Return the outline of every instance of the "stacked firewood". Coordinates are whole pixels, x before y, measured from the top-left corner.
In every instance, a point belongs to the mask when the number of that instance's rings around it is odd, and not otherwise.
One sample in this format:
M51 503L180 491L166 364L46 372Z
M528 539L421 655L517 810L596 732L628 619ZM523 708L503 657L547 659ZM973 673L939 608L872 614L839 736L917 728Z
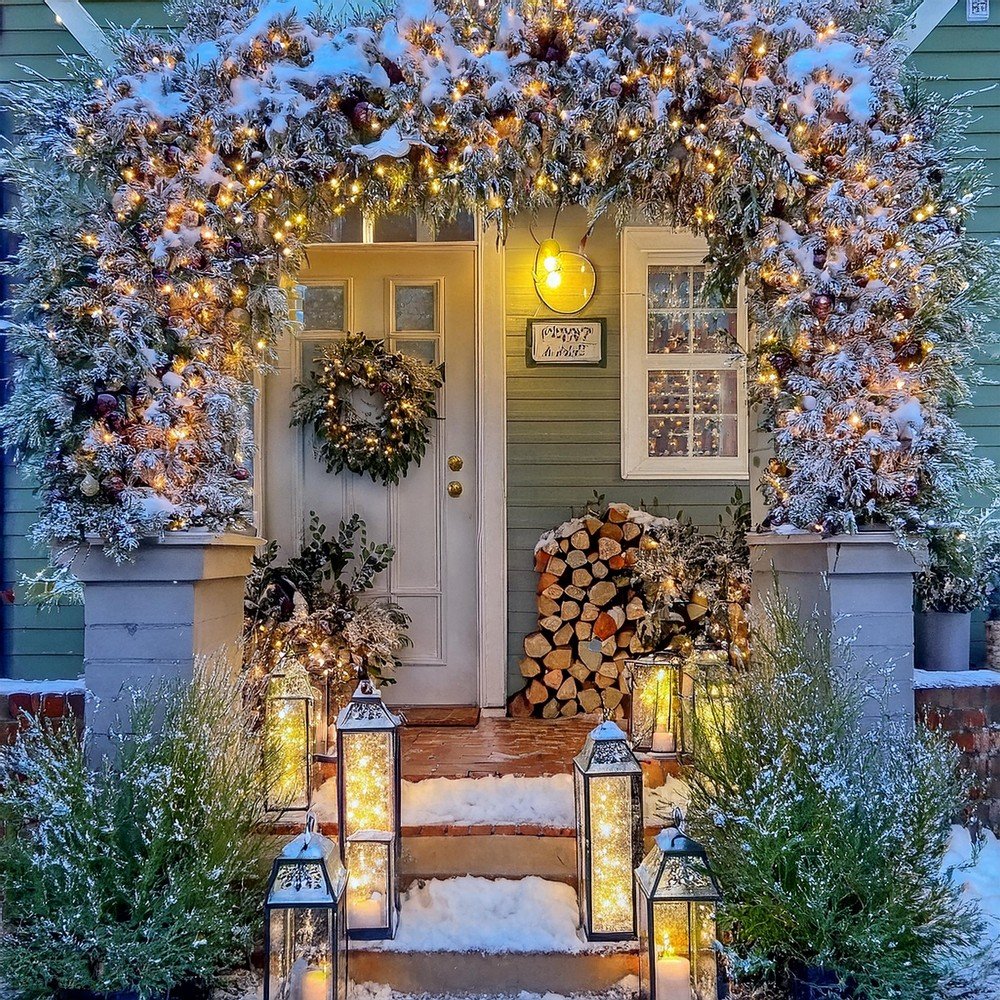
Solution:
M644 650L635 629L645 614L645 605L632 586L632 567L643 536L642 513L622 504L612 504L602 515L590 514L566 523L542 539L536 552L538 628L525 638L520 670L527 686L510 700L509 713L520 718L536 714L544 718L602 712L615 719L624 716L628 694L624 670L624 660Z

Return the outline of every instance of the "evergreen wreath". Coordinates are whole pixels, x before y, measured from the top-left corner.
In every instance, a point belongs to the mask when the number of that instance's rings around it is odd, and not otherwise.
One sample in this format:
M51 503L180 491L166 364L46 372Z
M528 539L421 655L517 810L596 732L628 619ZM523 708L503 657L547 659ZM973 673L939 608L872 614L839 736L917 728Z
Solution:
M443 383L440 369L404 353L388 351L383 340L368 339L363 333L352 334L326 349L305 381L297 384L292 425L313 426L317 456L325 462L329 473L346 469L385 484L396 484L405 476L411 463L420 464L430 435L429 421L436 418L436 393ZM357 407L354 396L359 390L382 400L380 412L372 419Z

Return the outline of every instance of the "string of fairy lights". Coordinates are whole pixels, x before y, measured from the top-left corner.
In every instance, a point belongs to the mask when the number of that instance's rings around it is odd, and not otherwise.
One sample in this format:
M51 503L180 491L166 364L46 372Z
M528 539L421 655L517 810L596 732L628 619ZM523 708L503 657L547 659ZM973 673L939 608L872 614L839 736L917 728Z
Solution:
M434 223L471 209L503 231L519 216L563 204L585 204L593 213L693 227L708 237L714 281L723 286L742 270L749 290L751 328L756 333L755 394L778 450L763 479L772 521L838 531L872 515L920 521L966 467L967 441L950 414L967 390L957 368L976 329L976 301L990 266L963 231L977 193L977 177L957 171L932 142L943 111L911 106L902 90L898 55L877 23L854 30L854 0L822 8L800 4L794 29L777 27L769 4L730 18L728 10L655 3L647 10L586 0L444 1L432 11L399 12L372 31L345 31L316 17L305 24L282 6L267 16L250 0L220 16L209 0L187 0L185 31L165 39L125 32L120 65L110 76L66 92L24 87L24 143L4 158L22 191L24 281L11 341L22 359L4 426L46 495L38 537L63 539L98 531L119 556L156 527L231 527L249 520L250 405L254 373L268 368L289 316L285 291L322 221L358 209L370 215L416 211ZM51 164L87 180L89 193L52 191Z

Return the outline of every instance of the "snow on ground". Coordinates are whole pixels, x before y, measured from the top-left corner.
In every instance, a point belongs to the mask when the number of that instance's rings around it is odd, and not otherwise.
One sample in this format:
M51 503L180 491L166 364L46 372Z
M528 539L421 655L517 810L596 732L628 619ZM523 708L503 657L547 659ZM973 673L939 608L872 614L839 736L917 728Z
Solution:
M975 669L956 671L940 671L915 669L913 685L915 689L937 689L967 687L991 686L1000 685L1000 671L988 669Z
M455 1000L445 995L423 994L415 995L399 993L384 985L373 983L351 984L349 1000ZM611 990L596 994L571 994L572 1000L631 1000L638 993L638 978L634 976L627 976ZM522 990L519 994L493 995L483 994L476 1000L569 1000L562 995L550 992L542 994Z
M990 831L985 831L981 840L974 846L970 832L965 828L957 825L953 826L949 847L944 860L944 868L955 867L955 879L962 882L965 895L977 901L990 923L989 937L1000 936L1000 840Z
M6 679L0 679L0 695L7 695L13 693L42 694L65 694L85 693L86 689L83 678L73 680L69 679L31 680Z
M372 942L373 948L398 952L473 952L489 954L542 952L575 953L609 949L586 943L577 932L579 913L575 889L567 884L532 876L519 879L493 879L476 876L461 876L447 879L431 879L415 883L403 896L396 938L390 941Z
M527 824L550 828L571 828L575 825L572 774L561 774L538 777L508 775L473 778L435 778L402 783L402 822L404 827L429 826L451 824L486 825L508 825ZM645 790L645 816L651 825L671 822L675 806L685 807L687 799L686 784L669 776L662 787ZM337 815L335 779L323 784L314 797L313 807L319 821L334 821Z

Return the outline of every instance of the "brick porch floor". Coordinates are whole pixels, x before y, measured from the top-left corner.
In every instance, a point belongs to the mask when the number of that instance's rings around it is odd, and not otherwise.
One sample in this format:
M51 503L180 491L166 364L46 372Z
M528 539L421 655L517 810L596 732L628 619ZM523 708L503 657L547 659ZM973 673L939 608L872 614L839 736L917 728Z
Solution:
M581 748L587 734L600 720L595 717L578 716L570 719L556 720L493 718L481 718L475 727L462 728L452 727L404 726L401 737L404 779L414 781L437 777L451 778L511 774L527 776L568 773L572 770L572 760Z

